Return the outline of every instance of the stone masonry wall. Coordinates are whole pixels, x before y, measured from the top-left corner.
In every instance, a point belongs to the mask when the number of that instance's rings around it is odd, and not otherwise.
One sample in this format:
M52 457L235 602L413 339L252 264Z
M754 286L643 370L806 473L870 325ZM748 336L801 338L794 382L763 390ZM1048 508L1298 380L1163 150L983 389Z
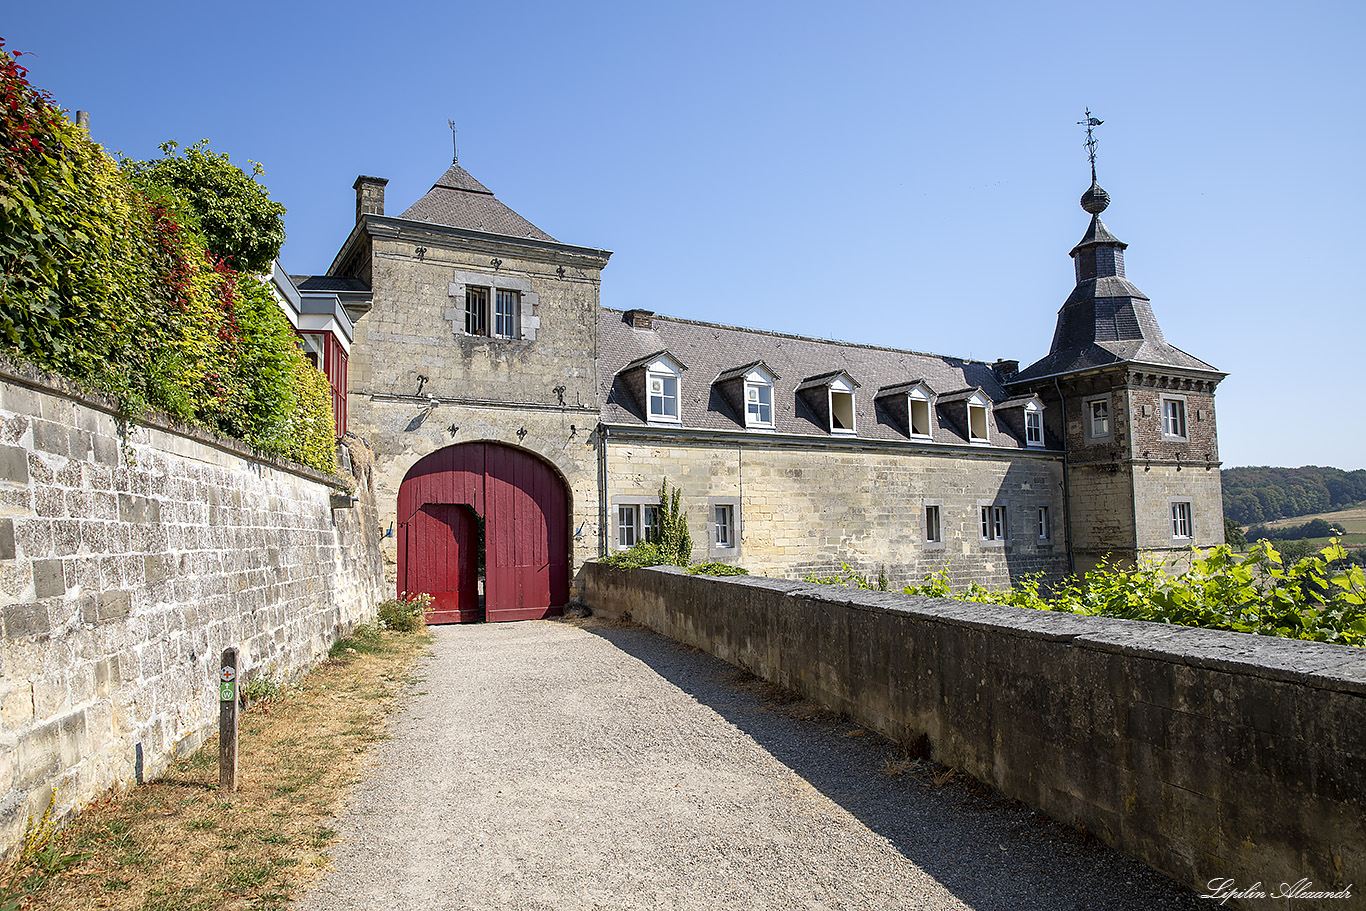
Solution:
M14 843L30 813L40 813L54 793L62 814L110 788L155 775L175 756L190 752L217 726L217 668L224 647L239 647L243 681L260 674L293 678L323 657L337 636L373 614L381 577L377 522L368 472L362 470L357 508L331 508L340 481L309 469L256 457L242 444L170 425L120 423L108 402L76 394L60 381L14 365L0 365L0 687L0 849Z
M754 578L726 579L688 576L672 568L620 571L593 562L585 571L586 599L595 612L629 617L687 645L698 647L904 744L928 741L932 759L958 769L1063 822L1076 826L1202 893L1212 880L1233 879L1242 889L1261 882L1269 892L1307 878L1313 891L1350 889L1350 899L1293 901L1295 908L1366 909L1366 740L1366 651L1349 647ZM1249 900L1229 907L1268 908L1268 901Z
M1056 579L1067 571L1061 460L1055 456L958 452L897 451L887 448L760 440L749 435L734 442L608 436L606 459L609 543L616 547L617 502L653 501L663 478L681 489L694 543L694 561L714 559L738 563L752 572L791 578L839 572L842 563L875 579L884 566L890 581L897 588L945 567L954 583L1004 587L1030 572ZM709 544L713 500L737 500L740 545L733 557L719 557ZM1005 505L1010 535L1004 543L981 540L981 505ZM924 507L930 503L939 507L943 540L936 545L926 542ZM1038 506L1049 507L1051 539L1038 540Z

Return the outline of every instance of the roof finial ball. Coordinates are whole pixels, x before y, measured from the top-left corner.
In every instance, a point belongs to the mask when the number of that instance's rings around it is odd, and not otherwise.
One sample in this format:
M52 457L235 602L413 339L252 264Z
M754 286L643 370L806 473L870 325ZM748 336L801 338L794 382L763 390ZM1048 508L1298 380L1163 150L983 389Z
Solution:
M1096 179L1095 156L1097 142L1093 133L1095 127L1101 125L1103 121L1093 116L1087 107L1085 113L1086 119L1077 123L1085 126L1087 130L1087 139L1085 145L1088 150L1091 168L1092 184L1081 197L1080 204L1084 211L1093 215L1098 215L1108 207L1110 200L1108 193L1100 187Z

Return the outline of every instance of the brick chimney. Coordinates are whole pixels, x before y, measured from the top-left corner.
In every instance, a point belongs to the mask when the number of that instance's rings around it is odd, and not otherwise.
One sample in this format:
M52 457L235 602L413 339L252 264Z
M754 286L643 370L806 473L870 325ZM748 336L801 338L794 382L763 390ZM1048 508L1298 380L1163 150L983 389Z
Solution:
M384 215L384 194L388 179L361 175L357 178L353 186L356 192L356 219L358 224L361 220L362 216L367 214Z
M651 329L654 312L641 309L634 309L627 311L624 315L625 320L632 328L641 329Z

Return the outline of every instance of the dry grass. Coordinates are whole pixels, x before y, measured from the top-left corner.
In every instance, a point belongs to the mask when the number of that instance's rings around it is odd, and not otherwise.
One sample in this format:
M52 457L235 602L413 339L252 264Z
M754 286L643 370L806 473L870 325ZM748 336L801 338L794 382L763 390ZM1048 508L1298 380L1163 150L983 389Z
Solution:
M162 779L120 794L111 794L87 808L61 832L62 852L91 855L67 869L34 879L34 871L6 870L11 885L24 875L41 886L22 901L24 909L115 909L133 911L284 908L312 882L328 862L327 847L337 838L332 826L350 785L357 781L368 747L385 736L383 722L402 686L410 680L415 657L427 647L429 635L363 632L333 648L333 656L278 698L252 707L242 718L239 744L241 788L231 795L218 791L217 738L210 741L195 755L169 769Z

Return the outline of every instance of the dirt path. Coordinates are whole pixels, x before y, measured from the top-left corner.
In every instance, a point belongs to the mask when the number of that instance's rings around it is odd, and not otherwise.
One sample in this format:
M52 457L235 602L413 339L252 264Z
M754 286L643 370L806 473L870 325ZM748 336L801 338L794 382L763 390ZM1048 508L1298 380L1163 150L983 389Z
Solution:
M1025 810L905 775L885 775L885 762L899 757L891 745L848 724L799 718L800 713L760 701L728 665L638 628L528 622L435 628L434 655L376 755L341 824L335 867L301 904L303 911L351 909L929 909L1152 909L1209 907L1150 871Z

